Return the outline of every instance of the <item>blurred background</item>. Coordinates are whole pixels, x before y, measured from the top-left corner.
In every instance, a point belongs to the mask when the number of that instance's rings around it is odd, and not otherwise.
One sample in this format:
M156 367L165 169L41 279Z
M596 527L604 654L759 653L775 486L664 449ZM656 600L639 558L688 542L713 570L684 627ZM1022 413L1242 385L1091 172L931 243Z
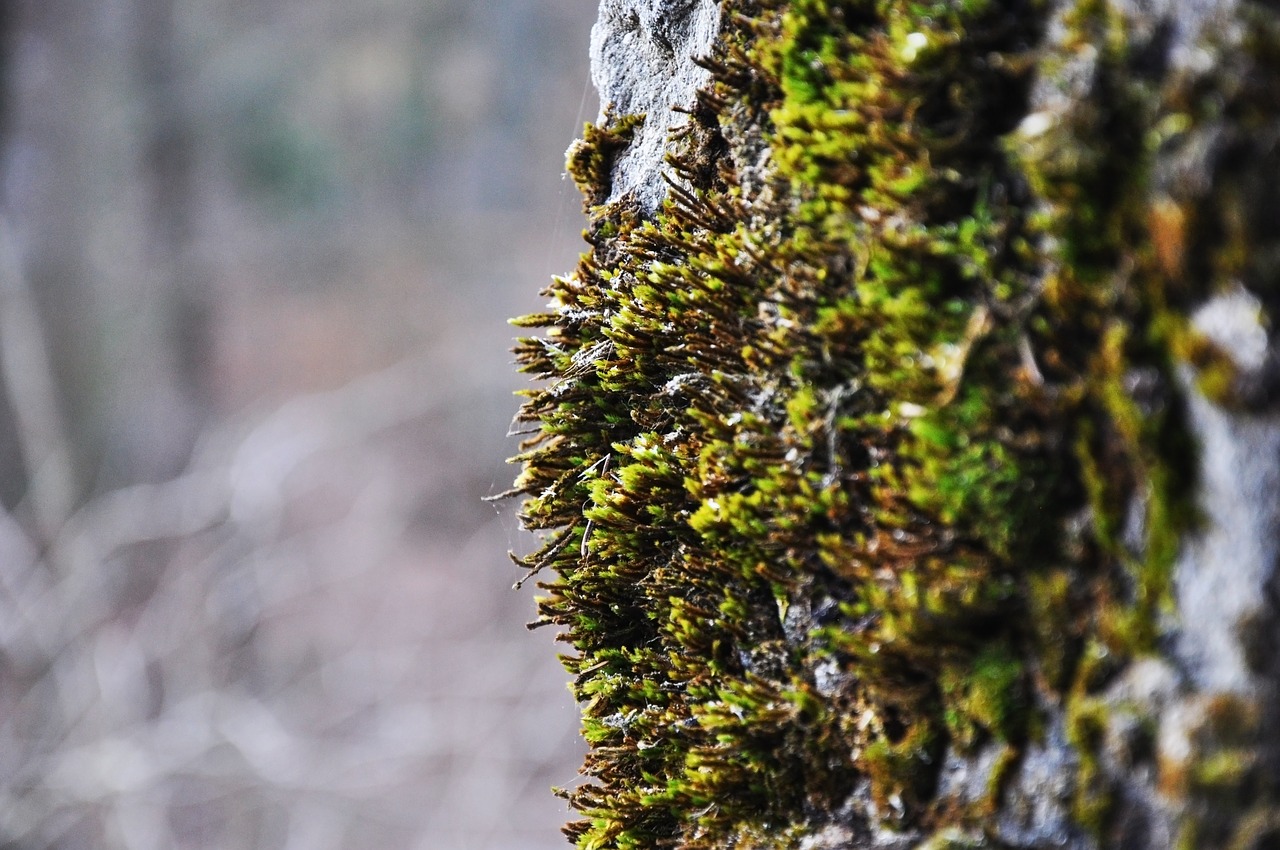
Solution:
M507 317L538 309L549 275L571 270L579 250L580 198L562 174L564 149L598 106L588 82L587 46L596 0L0 0L0 732L0 849L91 848L479 849L561 848L565 809L549 788L574 784L583 746L551 633L523 628L535 616L530 588L515 593L507 549L530 550L507 506L481 502L510 482L508 424L518 407Z

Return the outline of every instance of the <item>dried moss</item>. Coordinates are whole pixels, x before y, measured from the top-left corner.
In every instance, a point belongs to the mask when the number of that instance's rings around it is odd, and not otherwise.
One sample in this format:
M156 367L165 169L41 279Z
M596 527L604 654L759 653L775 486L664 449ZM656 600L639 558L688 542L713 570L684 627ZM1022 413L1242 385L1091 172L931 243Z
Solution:
M1184 316L1203 294L1183 283L1185 263L1208 262L1227 276L1245 268L1253 235L1234 228L1230 195L1216 224L1155 185L1154 159L1202 120L1157 86L1161 73L1107 2L1068 3L1067 36L1044 48L1050 12L1043 2L730 1L718 50L706 62L714 77L673 145L671 197L652 218L608 197L612 159L639 118L612 118L571 151L571 169L588 200L590 250L573 274L552 283L550 311L518 322L546 333L519 341L520 367L546 383L530 391L520 417L535 429L519 456L523 522L544 534L541 550L519 561L529 572L552 571L538 604L542 622L561 626L588 742L587 784L565 794L582 817L566 831L581 848L791 847L840 809L846 818L934 837L932 846L971 846L969 829L999 804L1001 782L1050 705L1066 704L1071 743L1081 754L1075 817L1102 837L1113 805L1097 754L1107 721L1095 695L1129 659L1155 650L1179 535L1192 523L1183 401L1172 373L1180 358L1207 366ZM987 796L975 810L936 797L943 752L968 752L987 741L1005 748ZM1086 77L1088 109L1029 117L1033 81ZM1202 763L1190 783L1210 791L1239 779L1234 749ZM763 144L772 154L763 177L747 154Z

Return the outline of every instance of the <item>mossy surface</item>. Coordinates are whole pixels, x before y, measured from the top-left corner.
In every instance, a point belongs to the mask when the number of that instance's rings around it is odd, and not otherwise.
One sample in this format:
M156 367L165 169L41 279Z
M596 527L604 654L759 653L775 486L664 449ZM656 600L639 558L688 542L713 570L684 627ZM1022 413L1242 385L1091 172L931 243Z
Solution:
M1253 238L1196 212L1155 185L1154 159L1202 120L1184 90L1167 91L1122 17L1103 1L1066 4L884 0L729 1L707 88L673 143L671 197L651 218L622 202L606 204L611 160L640 116L615 116L572 149L569 166L588 200L590 249L574 273L551 284L549 311L518 322L546 333L520 340L520 366L539 379L520 415L536 429L519 454L523 522L545 536L523 567L552 574L538 603L541 621L560 626L589 745L585 784L565 794L581 817L566 830L580 848L792 847L842 810L861 825L935 837L937 846L961 846L990 826L1005 777L1051 707L1064 705L1080 765L1074 814L1080 827L1105 838L1111 801L1096 755L1105 726L1093 697L1130 659L1156 650L1179 535L1191 526L1189 443L1173 368L1182 359L1212 372L1218 362L1187 328L1188 308L1246 261L1222 243ZM1004 748L984 800L960 806L937 793L942 755L987 745ZM1087 72L1089 109L1029 116L1033 84ZM1186 782L1218 790L1249 771L1226 749ZM1190 262L1211 264L1198 288L1185 284ZM763 176L749 151L769 149ZM1069 31L1045 48L1051 25Z

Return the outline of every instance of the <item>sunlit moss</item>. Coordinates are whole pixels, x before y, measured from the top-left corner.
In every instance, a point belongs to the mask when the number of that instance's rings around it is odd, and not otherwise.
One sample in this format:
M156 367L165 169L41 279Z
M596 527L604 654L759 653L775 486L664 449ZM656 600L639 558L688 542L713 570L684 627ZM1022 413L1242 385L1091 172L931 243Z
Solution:
M1153 199L1153 157L1196 125L1195 110L1155 86L1133 50L1123 17L1105 0L1067 4L1063 38L1046 50L1047 4L886 0L730 0L707 87L673 146L671 196L653 217L609 197L611 167L638 119L613 117L570 151L570 169L588 201L590 249L573 275L553 281L549 311L518 322L547 332L519 342L521 368L546 382L530 391L520 418L535 430L518 455L524 524L545 534L542 548L519 563L544 575L541 621L561 626L590 748L584 785L565 794L581 818L566 830L581 848L787 847L853 800L853 817L899 829L933 829L932 847L969 846L972 821L997 806L1002 785L1049 704L1065 706L1068 738L1078 755L1074 817L1100 836L1114 807L1099 753L1109 722L1098 691L1131 659L1155 650L1179 537L1194 521L1177 363L1191 363L1211 386L1234 380L1188 328L1187 308L1205 295L1184 282L1188 262L1239 274L1258 235L1230 223L1239 201L1219 198L1224 223L1211 226L1172 199ZM942 755L989 745L1001 748L979 811L936 798ZM1052 78L1087 52L1094 57L1090 107L1055 116L1028 115L1033 81ZM1228 747L1189 773L1187 788L1236 787L1248 771ZM764 174L747 151L770 150Z

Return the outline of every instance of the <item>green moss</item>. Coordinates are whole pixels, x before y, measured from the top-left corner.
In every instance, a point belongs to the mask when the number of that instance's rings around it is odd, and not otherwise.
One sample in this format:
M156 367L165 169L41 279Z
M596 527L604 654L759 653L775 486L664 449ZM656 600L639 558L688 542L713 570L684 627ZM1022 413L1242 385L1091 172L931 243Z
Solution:
M1034 573L1025 578L1024 595L1026 599L1032 651L1035 661L1032 672L1037 673L1052 692L1062 692L1067 686L1079 655L1078 646L1082 627L1076 620L1075 612L1081 607L1077 601L1081 595L1070 571L1062 567Z
M1109 708L1105 703L1077 691L1068 707L1067 722L1067 737L1079 755L1080 760L1072 809L1072 813L1077 823L1096 838L1101 838L1114 805L1111 795L1111 784L1102 769L1099 754L1109 721Z
M1205 791L1231 794L1237 792L1258 768L1261 754L1251 748L1234 748L1217 751L1197 763L1191 781L1194 786Z
M588 201L591 249L573 275L551 283L552 309L519 322L546 332L518 343L521 368L546 382L530 392L520 417L536 429L518 455L524 524L543 533L543 547L520 564L544 575L541 620L562 627L589 744L585 785L565 794L582 818L566 829L580 847L792 847L816 813L840 809L868 781L874 806L860 816L944 835L957 807L935 797L942 753L992 741L1004 748L984 806L997 807L1002 780L1040 724L1034 706L1064 704L1079 763L1075 818L1100 835L1113 805L1098 752L1109 722L1098 693L1129 660L1156 649L1179 535L1193 522L1182 399L1172 372L1180 361L1199 365L1203 382L1225 381L1187 327L1187 308L1205 295L1182 282L1189 263L1242 274L1250 245L1260 237L1235 222L1247 201L1220 198L1222 223L1153 192L1154 157L1196 127L1197 111L1153 84L1121 16L1104 0L1076 3L1065 14L1066 41L1044 50L1045 4L887 0L736 1L709 66L715 75L679 137L670 199L648 220L623 203L608 204L612 165L637 119L612 117L570 152L570 169ZM1089 107L1025 121L1033 73L1050 78L1091 55ZM734 148L762 143L771 151L768 173L743 176ZM1196 776L1204 788L1234 781L1227 749Z
M567 171L590 205L599 205L609 196L612 181L611 174L616 156L628 147L636 128L642 124L645 116L640 114L609 118L603 127L587 123L584 128L583 137L572 145L567 153ZM601 236L607 238L615 234L607 230Z
M970 748L981 735L992 736L1001 741L1021 740L1025 734L1027 702L1023 677L1023 659L1006 647L991 646L963 666L944 670L939 680L944 702L948 707L946 718L951 740L962 749Z

